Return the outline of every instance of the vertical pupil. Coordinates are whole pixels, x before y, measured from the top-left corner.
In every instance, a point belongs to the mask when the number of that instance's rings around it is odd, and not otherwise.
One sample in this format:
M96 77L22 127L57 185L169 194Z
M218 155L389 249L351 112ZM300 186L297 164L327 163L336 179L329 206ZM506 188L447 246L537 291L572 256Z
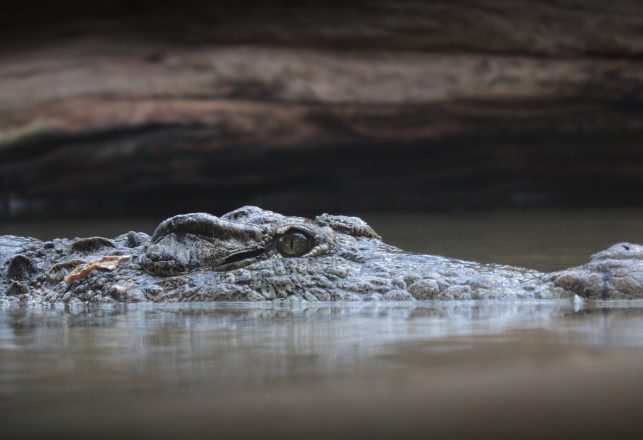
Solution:
M279 248L280 252L289 256L299 256L305 253L310 247L309 239L302 233L296 232L286 234L279 238L277 244Z

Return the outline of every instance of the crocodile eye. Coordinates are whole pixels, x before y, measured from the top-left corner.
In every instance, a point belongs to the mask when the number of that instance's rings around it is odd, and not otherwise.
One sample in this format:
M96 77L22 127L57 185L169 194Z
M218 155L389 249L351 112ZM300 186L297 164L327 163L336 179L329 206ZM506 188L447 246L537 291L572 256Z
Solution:
M306 235L300 232L288 232L277 239L277 248L282 255L288 257L297 257L306 254L313 246L312 240Z

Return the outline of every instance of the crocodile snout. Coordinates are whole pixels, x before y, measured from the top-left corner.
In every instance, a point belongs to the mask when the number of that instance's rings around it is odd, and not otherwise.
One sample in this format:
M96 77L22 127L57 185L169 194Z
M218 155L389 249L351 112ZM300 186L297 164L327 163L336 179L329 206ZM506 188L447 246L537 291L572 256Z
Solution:
M593 255L589 263L582 266L550 274L547 279L553 282L556 287L560 287L567 291L587 298L604 299L623 299L640 297L643 287L643 246L629 243L620 243Z

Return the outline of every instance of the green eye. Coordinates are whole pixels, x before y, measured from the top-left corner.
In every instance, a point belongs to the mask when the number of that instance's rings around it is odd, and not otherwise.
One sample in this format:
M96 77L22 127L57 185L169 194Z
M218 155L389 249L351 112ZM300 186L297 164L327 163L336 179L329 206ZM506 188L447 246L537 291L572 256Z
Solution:
M312 247L312 240L304 234L300 232L288 232L277 239L277 247L281 254L288 257L297 257L306 254Z

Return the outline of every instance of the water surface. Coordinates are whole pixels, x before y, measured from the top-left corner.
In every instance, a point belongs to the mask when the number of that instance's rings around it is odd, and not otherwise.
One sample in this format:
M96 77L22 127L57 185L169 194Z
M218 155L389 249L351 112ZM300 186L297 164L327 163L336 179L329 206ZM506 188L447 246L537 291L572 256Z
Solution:
M9 308L0 310L0 419L4 437L114 437L178 438L199 437L308 438L426 438L443 435L463 437L619 437L643 433L643 301L608 302L534 301L530 302L463 302L267 304L213 304L121 305L84 309L55 308ZM541 213L491 213L462 216L380 215L367 219L390 242L409 250L552 270L584 262L591 253L623 240L643 243L643 211L563 212ZM1 225L0 232L50 238L54 236L113 235L133 228L150 232L158 220L132 220L125 222L27 223Z

